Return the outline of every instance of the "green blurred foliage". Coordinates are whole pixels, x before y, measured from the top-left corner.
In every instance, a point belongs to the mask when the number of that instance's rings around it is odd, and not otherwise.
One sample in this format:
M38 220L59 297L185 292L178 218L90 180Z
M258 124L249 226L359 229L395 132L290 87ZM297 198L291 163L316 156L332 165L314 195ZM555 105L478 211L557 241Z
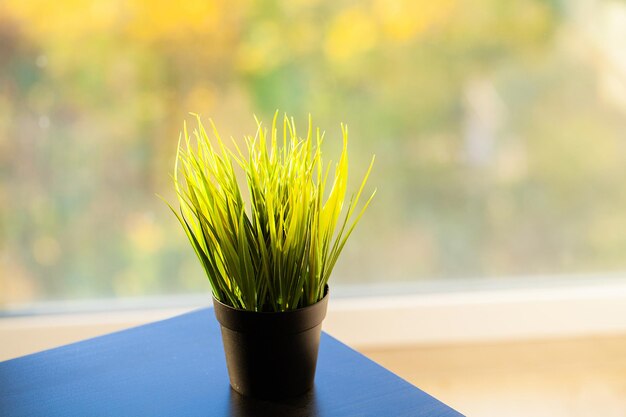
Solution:
M341 283L619 271L626 267L626 151L626 68L620 36L626 9L622 3L598 1L549 2L536 0L413 1L407 0L332 1L318 0L266 1L102 1L63 0L59 2L6 0L0 7L0 305L44 299L141 295L209 290L205 278L178 224L155 194L174 200L170 179L181 122L193 111L214 119L221 130L239 138L254 131L253 112L268 120L276 108L290 112L303 127L308 113L327 131L326 156L337 155L341 120L349 125L354 179L365 169L371 154L378 155L371 182L380 192L346 250L332 278Z

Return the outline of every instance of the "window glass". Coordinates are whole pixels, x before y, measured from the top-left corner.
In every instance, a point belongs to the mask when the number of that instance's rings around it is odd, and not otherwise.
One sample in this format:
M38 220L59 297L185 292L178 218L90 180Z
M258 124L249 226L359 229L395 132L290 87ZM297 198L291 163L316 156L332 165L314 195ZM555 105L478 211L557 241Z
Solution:
M260 1L44 0L5 0L0 7L0 306L40 300L183 293L208 290L208 283L177 221L155 194L175 200L169 176L182 123L192 111L213 119L223 134L238 137L255 132L254 113L267 121L277 109L291 113L303 130L309 113L326 132L326 159L336 154L341 122L349 124L352 178L358 181L374 153L377 159L369 184L379 192L336 267L332 280L341 284L486 278L515 280L534 275L578 275L616 272L626 268L626 4L617 1L373 0L359 2L322 0Z

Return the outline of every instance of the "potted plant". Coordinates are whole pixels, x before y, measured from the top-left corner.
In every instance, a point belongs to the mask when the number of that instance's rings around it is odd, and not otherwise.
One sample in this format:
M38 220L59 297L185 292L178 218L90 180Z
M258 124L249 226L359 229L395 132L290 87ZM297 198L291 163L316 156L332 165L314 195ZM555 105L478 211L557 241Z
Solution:
M345 205L348 173L347 128L342 124L343 148L333 173L323 164L321 148L323 135L318 128L314 130L310 118L306 138L298 137L294 121L285 115L279 130L276 112L269 133L258 119L256 136L246 137L245 155L234 140L231 148L225 145L213 123L211 139L197 114L197 129L190 135L185 124L179 143L173 179L179 202L179 211L170 206L180 222L210 281L216 317L220 323L231 386L241 394L264 398L277 398L299 395L313 386L322 321L326 313L329 277L346 242L373 197L374 192L357 213L357 206L373 163L373 159L356 193Z

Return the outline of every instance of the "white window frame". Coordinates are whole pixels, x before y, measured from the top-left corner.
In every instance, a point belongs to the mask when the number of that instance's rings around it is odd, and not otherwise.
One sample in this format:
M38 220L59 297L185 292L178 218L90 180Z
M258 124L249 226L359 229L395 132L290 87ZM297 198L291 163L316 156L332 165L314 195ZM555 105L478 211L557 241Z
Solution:
M351 346L362 349L428 345L439 345L612 335L626 333L626 277L590 277L563 284L553 277L541 284L530 287L509 287L495 288L490 286L459 291L442 291L416 292L418 284L383 284L333 287L327 316L324 322L324 330ZM5 312L0 322L0 360L6 359L75 341L170 317L210 305L210 295L203 294L190 296L155 297L64 303L41 303L19 311Z

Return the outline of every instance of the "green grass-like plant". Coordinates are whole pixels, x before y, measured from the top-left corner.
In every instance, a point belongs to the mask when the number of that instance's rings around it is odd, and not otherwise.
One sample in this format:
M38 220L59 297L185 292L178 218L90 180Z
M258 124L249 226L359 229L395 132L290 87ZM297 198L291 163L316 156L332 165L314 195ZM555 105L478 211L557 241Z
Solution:
M170 207L180 222L208 277L216 299L235 308L253 311L287 311L313 304L323 298L325 286L347 240L374 196L375 190L357 214L356 208L373 164L373 158L359 188L345 207L348 172L348 128L342 124L343 146L339 160L330 176L330 165L323 165L321 147L324 135L317 127L314 131L310 116L306 138L298 137L293 119L285 115L282 122L282 136L278 131L276 112L269 134L256 119L258 129L254 137L246 137L247 155L243 153L234 140L232 150L225 145L211 120L213 141L196 114L198 128L190 135L185 124L179 142L173 180L180 205L179 212ZM236 167L240 168L245 178L249 204L245 200L236 175Z

